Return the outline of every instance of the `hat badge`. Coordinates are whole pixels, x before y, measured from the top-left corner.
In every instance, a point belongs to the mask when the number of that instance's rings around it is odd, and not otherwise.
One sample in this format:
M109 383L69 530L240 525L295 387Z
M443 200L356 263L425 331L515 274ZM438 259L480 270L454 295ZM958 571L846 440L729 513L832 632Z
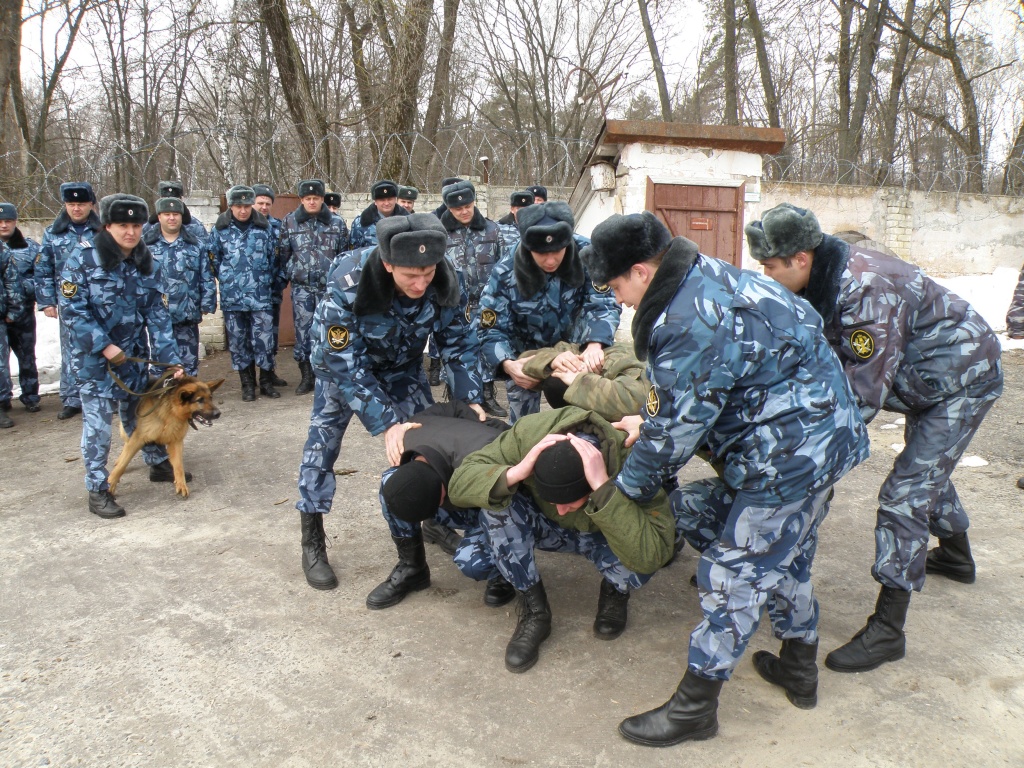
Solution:
M132 209L128 209L127 214L127 215L131 216L134 215L134 211Z
M546 238L546 242L550 244L553 240L553 236L552 235L548 235Z
M422 243L419 247L419 251L421 254L426 252L426 245Z

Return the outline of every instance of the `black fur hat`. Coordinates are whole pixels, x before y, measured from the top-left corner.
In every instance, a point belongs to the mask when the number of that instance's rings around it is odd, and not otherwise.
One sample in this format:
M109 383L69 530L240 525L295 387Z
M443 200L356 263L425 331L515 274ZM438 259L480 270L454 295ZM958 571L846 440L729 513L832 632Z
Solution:
M157 200L155 204L155 210L158 215L162 213L175 213L184 214L184 204L181 199L172 197L165 197Z
M237 185L230 188L226 194L227 202L228 206L241 205L253 205L255 201L255 191L250 187L242 185Z
M96 199L94 191L90 183L86 182L65 182L60 185L60 193L61 201L67 203L83 203L88 202L95 203Z
M533 197L532 193L525 191L518 191L512 193L510 197L510 207L523 208L533 204L534 197Z
M419 193L418 189L412 186L400 186L398 193L398 198L404 200L411 201L415 201L418 199Z
M474 185L469 181L459 181L455 183L447 186L442 189L442 195L445 205L449 208L461 207L469 204L475 202L476 198Z
M760 262L769 258L769 248L761 221L757 220L746 225L744 229L751 257Z
M100 221L103 226L114 223L134 223L143 224L147 222L149 217L149 212L145 201L138 197L132 195L116 193L102 198L99 202Z
M263 184L255 184L252 188L256 197L262 196L269 197L272 201L276 200L275 192L271 186Z
M390 180L382 180L375 183L371 188L371 196L373 200L397 197L398 191L398 185L394 182Z
M322 198L325 194L325 183L319 179L301 180L297 186L297 191L300 198L305 196L314 195Z
M442 180L441 185L442 190L447 186L454 184L458 182L462 181L461 177L447 177Z
M341 197L340 193L332 192L324 194L324 204L328 207L340 207L341 203Z
M822 242L823 234L816 216L809 210L796 207L788 203L783 203L763 213L760 223L768 253L764 258L788 258L800 251L813 252ZM750 236L748 231L748 245Z
M547 188L541 185L535 185L527 188L534 198L540 198L546 203L548 199L548 192Z
M378 248L382 260L393 266L406 267L428 267L438 264L445 256L447 245L447 231L435 215L424 213L415 213L404 216L392 216L381 219L377 224Z
M545 253L557 251L567 247L572 240L574 220L571 208L565 202L551 202L531 205L517 212L517 222L521 237L521 243L528 251L536 253Z
M582 257L592 280L598 284L604 284L628 271L632 266L653 259L667 249L673 238L668 228L651 212L645 211L639 214L613 215L595 227L591 237L591 245L583 250Z
M160 198L165 198L170 197L179 198L183 198L183 185L181 181L167 180L159 181L157 190Z

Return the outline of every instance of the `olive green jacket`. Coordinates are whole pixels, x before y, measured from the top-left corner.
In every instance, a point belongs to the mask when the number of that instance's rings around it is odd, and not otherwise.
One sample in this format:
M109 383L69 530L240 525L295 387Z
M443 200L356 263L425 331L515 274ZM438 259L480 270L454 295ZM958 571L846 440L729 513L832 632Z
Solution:
M641 574L653 573L669 561L674 553L675 526L666 495L662 490L649 502L635 502L623 495L613 483L629 451L624 445L625 433L615 429L597 413L571 406L525 416L490 444L466 457L452 477L448 490L452 503L461 508L476 507L497 510L507 508L516 492L526 493L545 516L561 527L588 533L600 532L605 536L613 552L628 569ZM610 480L592 494L587 503L578 510L560 517L554 505L540 499L534 492L532 476L510 489L506 481L506 470L520 462L547 433L583 432L595 436L599 441Z

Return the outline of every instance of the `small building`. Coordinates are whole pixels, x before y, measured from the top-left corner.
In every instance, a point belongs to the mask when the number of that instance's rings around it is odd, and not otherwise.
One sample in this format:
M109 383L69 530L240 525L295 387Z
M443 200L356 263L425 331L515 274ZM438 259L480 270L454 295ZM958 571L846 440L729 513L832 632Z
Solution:
M697 243L701 252L743 267L745 206L751 204L760 211L763 155L778 153L785 144L785 133L780 129L638 121L606 120L569 200L580 233L588 236L596 225L614 213L654 212L676 236L683 236Z

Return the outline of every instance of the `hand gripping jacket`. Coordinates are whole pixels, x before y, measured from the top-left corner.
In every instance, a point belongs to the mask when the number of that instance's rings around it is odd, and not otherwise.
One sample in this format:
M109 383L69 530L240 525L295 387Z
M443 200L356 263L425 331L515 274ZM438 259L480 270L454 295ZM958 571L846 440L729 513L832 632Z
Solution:
M211 261L203 244L191 233L183 229L176 240L170 243L165 240L158 227L145 234L144 240L156 261L160 263L165 285L167 304L172 324L201 323L203 313L213 313L216 309L217 293Z
M222 310L239 312L254 311L269 311L272 307L272 290L275 284L282 279L282 269L278 259L271 229L268 220L256 211L252 210L250 222L244 229L239 227L228 210L221 214L209 237L209 256L220 287L220 304Z
M324 205L317 214L310 215L301 207L287 215L283 221L278 244L278 253L288 278L293 284L306 287L315 292L322 293L326 287L328 273L335 257L346 250L348 241L348 232L344 219L333 213Z
M62 272L68 259L83 248L90 247L97 232L102 230L97 212L91 211L84 225L82 234L78 233L66 211L61 211L52 225L45 230L41 248L35 270L35 286L37 302L40 307L57 306Z

